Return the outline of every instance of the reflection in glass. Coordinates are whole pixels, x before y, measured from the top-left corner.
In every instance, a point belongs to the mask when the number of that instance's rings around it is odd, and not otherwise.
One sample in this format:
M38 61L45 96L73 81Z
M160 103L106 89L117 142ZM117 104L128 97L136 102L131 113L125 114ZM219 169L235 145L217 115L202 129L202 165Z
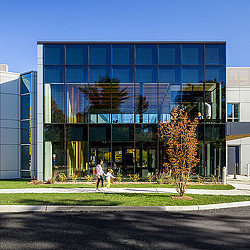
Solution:
M156 65L157 63L157 46L152 44L153 45L145 44L136 44L135 47L135 64L138 65Z
M138 67L136 68L136 72L135 81L136 79L135 88L135 105L136 119L136 123L155 123L158 121L157 114L157 72L155 67Z
M115 65L133 65L134 63L134 45L128 44L116 44L112 45L112 64Z
M134 72L133 67L120 66L115 66L114 65L112 75L113 73L112 86L112 123L133 123L134 121Z
M21 162L22 170L30 170L31 168L31 145L22 145L21 148Z
M187 107L186 108L186 112L187 111L190 118L193 119L199 116L202 120L204 117L204 72L203 67L191 66L185 66L187 67L183 67L182 74L182 82L183 80L182 89L182 104Z
M67 122L70 123L87 123L88 115L88 97L87 99L88 93L88 85L86 84L67 84Z
M105 125L99 126L95 125L91 125L89 128L89 140L94 142L95 141L99 141L97 142L104 141L110 141L111 139L111 129L110 125Z
M31 144L31 120L27 120L29 121L21 121L21 144Z
M44 89L45 93L44 98L45 105L44 108L44 117L45 123L64 123L64 85L62 84L45 84Z
M159 120L164 121L170 121L170 114L172 109L180 104L181 98L181 74L180 67L163 66L159 66L159 77L158 98L158 108Z
M31 109L31 105L30 94L26 94L28 95L22 95L21 98L21 117L22 121L24 119L30 119Z
M204 45L198 44L183 44L182 47L182 64L185 65L203 65L204 63Z
M87 83L88 81L88 71L87 67L75 66L67 66L66 69L66 83Z
M145 141L156 141L157 139L157 126L155 125L141 125L137 124L135 128L135 140L136 142Z
M221 120L225 121L225 117L224 119L225 113L225 67L221 66L209 66L205 67L205 99L206 119L212 119Z
M159 44L159 65L180 65L180 45L178 44Z
M23 94L30 93L31 91L31 74L24 74L26 75L21 75L21 94Z
M87 65L88 63L88 56L87 45L79 45L75 44L73 45L67 44L66 47L66 65Z
M121 125L113 125L112 128L112 140L115 141L133 141L134 137L134 130L133 126Z
M111 46L107 44L108 45L102 44L97 44L95 45L89 45L89 65L110 65L111 63Z

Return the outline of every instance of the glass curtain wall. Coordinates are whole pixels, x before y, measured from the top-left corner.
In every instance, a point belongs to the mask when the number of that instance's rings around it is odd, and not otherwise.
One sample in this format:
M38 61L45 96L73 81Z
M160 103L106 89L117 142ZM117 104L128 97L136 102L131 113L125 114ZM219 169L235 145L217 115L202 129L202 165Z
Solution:
M195 43L99 43L75 43L58 44L44 44L44 83L45 179L51 178L55 171L63 172L67 176L74 174L80 177L93 173L93 169L100 159L104 159L104 169L112 168L116 171L121 171L125 174L137 173L144 177L149 173L161 169L163 164L167 159L164 146L157 135L159 121L170 121L170 114L172 109L177 106L186 106L188 114L192 119L199 116L200 120L198 130L200 164L196 171L203 175L218 174L225 163L225 145L223 127L225 127L225 44ZM213 136L211 130L223 133L220 137Z
M21 177L24 178L30 178L31 176L31 73L21 75Z

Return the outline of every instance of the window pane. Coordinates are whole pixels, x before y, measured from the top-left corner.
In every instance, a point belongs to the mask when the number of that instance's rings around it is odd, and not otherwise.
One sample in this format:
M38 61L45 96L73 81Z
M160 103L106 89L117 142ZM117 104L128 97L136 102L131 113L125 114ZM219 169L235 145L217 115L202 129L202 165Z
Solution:
M112 122L115 123L133 123L134 121L134 68L132 67L121 66L121 67L117 66L113 67L112 91Z
M207 119L212 119L223 120L224 122L225 112L225 67L223 66L206 66L205 69L205 105L206 115L205 115Z
M233 113L233 104L227 104L227 118L232 118L233 116L232 117Z
M141 141L156 141L157 139L157 125L141 125L137 124L135 128L135 140L136 142Z
M180 63L180 45L170 44L159 44L159 65L179 65Z
M26 75L22 75L21 78L21 94L23 94L30 93L31 91L31 74L24 74Z
M136 119L136 123L155 123L158 121L157 112L157 72L156 67L138 67L137 66L136 71L135 96L135 105Z
M239 118L239 104L234 104L234 118Z
M157 49L156 45L150 45L145 44L141 45L136 45L135 48L135 61L137 65L156 65L157 63Z
M86 84L67 84L67 107L66 105L67 111L67 122L70 123L87 123L87 121L88 115L87 117L88 109L88 85Z
M133 65L134 63L134 45L130 45L123 44L125 45L112 45L112 64L115 65Z
M133 141L134 138L133 133L134 135L133 130L134 130L133 125L128 126L122 125L116 126L118 125L113 125L112 128L112 140L115 141Z
M30 145L24 146L25 145L21 146L21 170L30 170L31 160L31 147Z
M51 67L48 66L44 67L44 83L64 83L64 67L50 66Z
M87 129L87 125L67 125L66 128L66 140L69 141L87 141L88 137Z
M31 107L30 94L26 94L28 95L22 95L21 98L21 117L22 121L24 119L30 119L30 111Z
M158 106L159 120L164 121L170 121L170 117L171 111L174 107L178 106L181 102L181 72L180 67L163 66L159 66L159 78L158 101L159 99Z
M87 65L88 63L88 54L87 45L79 45L76 44L72 45L66 45L66 65Z
M204 46L202 45L187 44L183 44L182 47L182 64L185 65L203 65L204 63Z
M96 126L90 125L89 128L89 140L92 141L110 141L111 139L111 127L110 125L102 126Z
M188 114L192 120L193 119L199 116L202 120L204 117L204 72L203 67L191 66L184 66L182 72L182 78L183 82L182 87L182 103L186 106Z
M45 105L44 110L44 115L45 123L64 123L64 85L62 84L45 84L45 92L44 101Z
M73 66L67 66L66 69L66 83L87 83L88 81L88 71L87 67Z
M50 45L46 44L48 45L44 45L44 64L47 65L64 65L64 45Z
M111 46L109 45L90 45L89 48L89 65L110 65L111 63Z
M223 44L206 44L205 47L205 64L208 65L224 65L226 64L225 59L225 45Z
M91 123L110 123L111 117L111 86L110 67L90 67L90 71L89 76L90 74L89 93L89 108Z
M45 141L58 142L63 142L64 140L64 129L63 125L44 125L44 139Z
M21 124L21 144L31 144L31 122L30 120L28 121L22 121Z

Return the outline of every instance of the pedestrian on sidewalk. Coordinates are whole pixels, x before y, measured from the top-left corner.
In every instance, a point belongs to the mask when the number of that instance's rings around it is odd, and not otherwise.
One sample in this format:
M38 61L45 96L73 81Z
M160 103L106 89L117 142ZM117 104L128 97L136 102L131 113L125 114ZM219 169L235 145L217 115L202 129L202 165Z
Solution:
M103 162L101 159L99 162L99 164L97 164L96 169L97 182L96 191L100 191L99 186L100 180L102 184L102 188L103 186L103 175L107 175L103 172L102 166Z
M106 175L107 184L106 188L107 186L107 189L110 189L110 185L111 183L110 179L111 177L115 179L116 178L112 175L113 171L112 169L108 169L108 171Z

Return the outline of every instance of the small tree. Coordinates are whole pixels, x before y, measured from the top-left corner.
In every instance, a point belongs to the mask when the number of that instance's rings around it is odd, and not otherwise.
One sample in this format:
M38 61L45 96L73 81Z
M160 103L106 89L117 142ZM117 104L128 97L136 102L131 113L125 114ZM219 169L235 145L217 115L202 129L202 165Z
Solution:
M159 130L160 138L164 141L166 148L166 152L168 156L168 162L165 162L163 165L171 174L174 181L177 192L182 196L184 195L190 176L200 160L197 158L198 142L196 135L196 130L198 122L198 118L195 118L193 122L189 118L184 108L179 108L177 107L172 110L171 115L171 121L166 123L160 122L160 126Z

